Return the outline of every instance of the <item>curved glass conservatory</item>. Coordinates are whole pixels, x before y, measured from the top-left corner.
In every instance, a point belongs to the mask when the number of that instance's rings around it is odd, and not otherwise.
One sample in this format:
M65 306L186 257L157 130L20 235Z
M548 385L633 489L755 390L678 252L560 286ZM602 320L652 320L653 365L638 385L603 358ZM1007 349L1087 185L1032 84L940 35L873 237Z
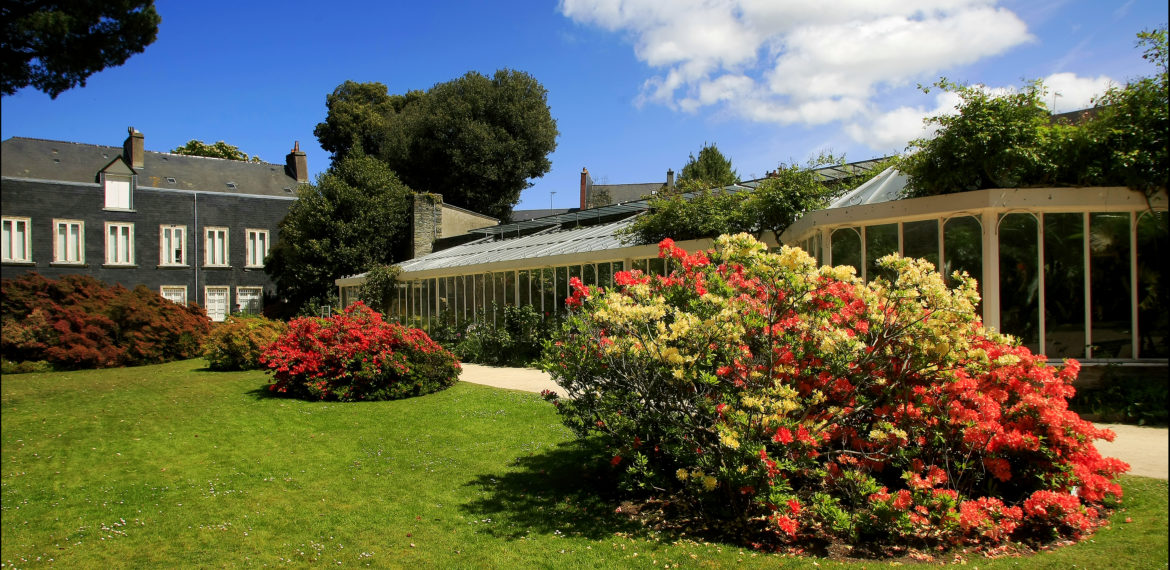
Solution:
M962 270L978 279L985 325L1019 337L1026 346L1053 359L1069 357L1093 361L1166 362L1168 317L1166 298L1168 220L1166 192L1151 197L1125 188L1032 188L983 190L914 199L899 199L906 178L889 169L821 210L804 215L780 237L784 243L803 247L824 264L853 266L864 279L875 276L877 259L891 253L928 259L948 275ZM548 316L563 310L569 279L577 277L587 284L608 285L616 271L635 268L659 274L670 271L653 245L629 246L616 233L648 206L640 201L476 230L475 240L401 263L397 296L386 310L388 316L429 329L439 322L458 323L473 319L495 319L502 306L529 305ZM353 302L364 275L337 279L343 303ZM687 250L710 247L711 239L678 243ZM751 182L733 190L751 191Z

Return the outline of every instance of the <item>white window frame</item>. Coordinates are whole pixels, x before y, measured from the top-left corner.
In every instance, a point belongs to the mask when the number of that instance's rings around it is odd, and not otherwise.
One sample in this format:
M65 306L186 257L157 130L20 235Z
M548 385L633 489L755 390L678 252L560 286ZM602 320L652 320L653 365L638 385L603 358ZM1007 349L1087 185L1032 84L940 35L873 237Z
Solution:
M105 242L105 264L112 266L133 266L135 262L134 247L134 222L105 222L104 238ZM111 236L112 229L118 231L115 235Z
M117 174L102 173L102 181L105 194L104 210L129 211L133 209L134 202L133 197L135 186L135 181L133 176Z
M231 308L230 304L231 298L231 288L228 286L205 286L204 293L204 307L209 317L215 322L223 322L231 313ZM212 290L223 291L224 309L222 318L216 319L211 311L210 294Z
M257 293L256 299L258 303L258 305L254 314L261 314L263 310L263 287L259 286L236 286L236 304L239 308L239 312L246 312L241 293L247 291L253 291Z
M185 225L160 225L160 236L159 240L160 256L159 266L169 266L176 267L187 266L188 254L187 256L186 240L187 234ZM168 247L168 244L174 243L175 235L179 236L177 243L178 247ZM176 261L176 250L178 254Z
M0 249L0 260L4 263L32 263L31 240L31 218L25 217L2 216L2 237L3 243ZM16 231L23 225L22 233Z
M160 288L160 294L163 298L184 306L187 304L187 285L162 285ZM171 292L181 292L181 300L177 301L167 296L168 290Z
M84 221L73 219L53 219L53 265L83 265L85 261L85 240ZM76 234L70 231L76 227ZM62 238L62 229L66 231Z
M207 267L230 267L229 231L227 227L204 227L205 257L204 265Z
M246 263L245 267L252 268L262 268L270 247L269 230L265 229L246 229ZM262 240L262 248L260 243Z

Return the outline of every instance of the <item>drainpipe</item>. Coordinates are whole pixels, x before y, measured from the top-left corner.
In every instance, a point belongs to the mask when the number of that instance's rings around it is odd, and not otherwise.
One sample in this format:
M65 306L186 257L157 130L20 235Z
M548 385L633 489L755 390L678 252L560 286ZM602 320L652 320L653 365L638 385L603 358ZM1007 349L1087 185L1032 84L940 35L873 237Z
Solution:
M193 227L194 255L191 260L194 278L194 295L198 300L198 256L200 240L198 230L198 217L197 192L193 192L193 199L194 208L193 213Z

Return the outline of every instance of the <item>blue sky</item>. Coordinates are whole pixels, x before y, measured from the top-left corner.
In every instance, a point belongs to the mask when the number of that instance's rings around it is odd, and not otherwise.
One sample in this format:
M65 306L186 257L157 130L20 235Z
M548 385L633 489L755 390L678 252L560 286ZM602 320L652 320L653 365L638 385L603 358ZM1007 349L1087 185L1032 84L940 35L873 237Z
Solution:
M1168 10L1163 0L1098 1L874 0L823 2L756 0L565 0L559 3L515 2L195 2L160 0L156 6L163 19L156 42L122 66L103 71L54 100L29 88L2 99L2 138L20 136L119 146L129 125L145 133L148 150L167 151L194 139L228 142L277 164L298 140L314 173L328 168L328 157L311 133L326 114L325 96L344 80L384 82L392 93L426 88L473 70L488 74L502 67L527 71L543 84L560 133L550 172L523 193L519 208L576 207L580 173L587 166L596 182L616 184L664 180L667 168L679 169L706 142L716 142L744 179L758 177L782 163L802 162L826 149L858 161L901 151L921 130L921 117L953 107L954 99L914 88L942 77L999 88L1018 86L1024 79L1047 78L1057 110L1081 109L1103 86L1154 72L1135 47L1135 33L1166 24Z

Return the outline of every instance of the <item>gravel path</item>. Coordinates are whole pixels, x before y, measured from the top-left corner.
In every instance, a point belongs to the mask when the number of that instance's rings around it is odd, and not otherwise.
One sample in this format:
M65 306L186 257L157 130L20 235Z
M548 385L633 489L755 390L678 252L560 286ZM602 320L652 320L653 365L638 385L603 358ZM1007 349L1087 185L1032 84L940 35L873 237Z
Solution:
M1167 428L1155 428L1118 424L1097 424L1115 432L1117 436L1114 442L1097 441L1096 445L1102 455L1120 458L1131 465L1130 474L1167 480L1170 469L1168 460L1170 441ZM536 369L495 367L463 363L462 381L508 389L520 390L538 393L545 389L556 391L560 388L551 379L547 373Z

